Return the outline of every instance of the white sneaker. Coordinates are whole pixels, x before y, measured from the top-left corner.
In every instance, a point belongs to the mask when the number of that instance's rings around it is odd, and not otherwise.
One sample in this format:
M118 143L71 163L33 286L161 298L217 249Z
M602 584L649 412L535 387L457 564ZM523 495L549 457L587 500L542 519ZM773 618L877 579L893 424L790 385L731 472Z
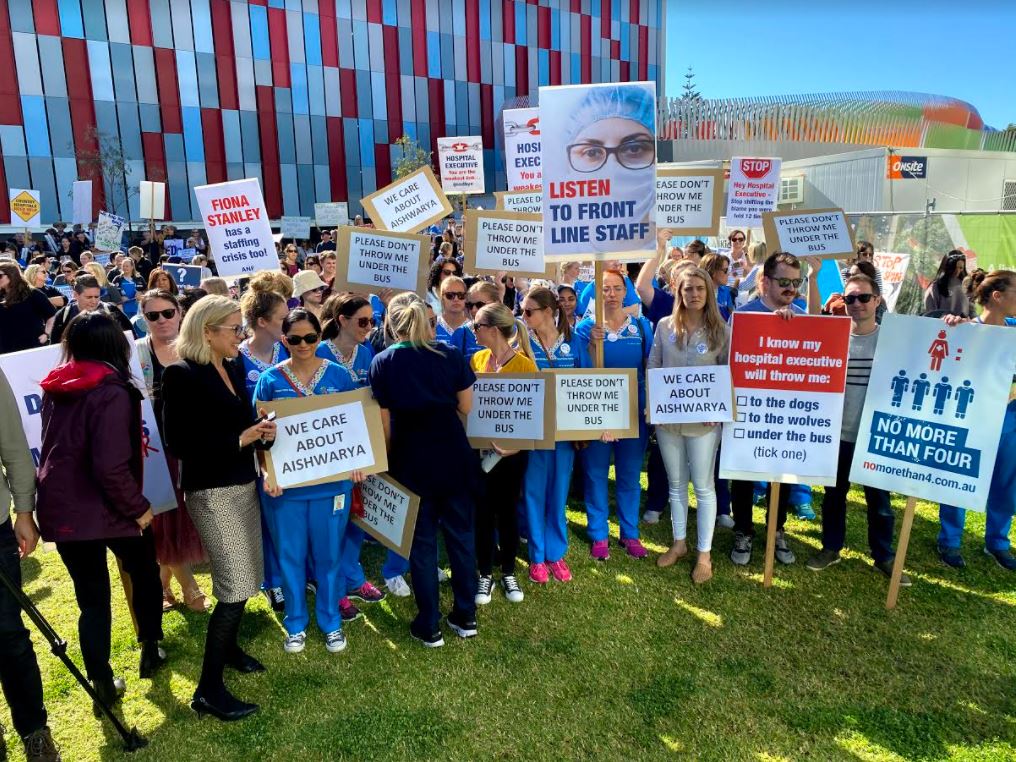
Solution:
M444 568L439 567L438 569L437 578L439 583L445 583L450 580L451 576Z
M397 597L408 597L412 595L411 589L402 574L395 577L385 579L385 585L388 591Z
M521 603L524 599L524 595L514 575L503 575L500 581L502 589L508 601L512 603Z
M477 605L487 605L491 603L492 598L491 594L494 583L492 576L479 576L477 592L474 599Z
M342 651L346 648L347 642L345 635L341 630L335 630L325 635L325 641L326 649L331 653L337 653Z
M299 653L303 651L305 647L306 634L304 631L296 634L287 635L284 641L284 650L288 653Z
M659 523L661 516L661 511L646 510L642 516L642 521L645 523L650 525Z
M729 514L721 514L717 516L716 522L716 526L721 528L730 529L734 528L734 521Z

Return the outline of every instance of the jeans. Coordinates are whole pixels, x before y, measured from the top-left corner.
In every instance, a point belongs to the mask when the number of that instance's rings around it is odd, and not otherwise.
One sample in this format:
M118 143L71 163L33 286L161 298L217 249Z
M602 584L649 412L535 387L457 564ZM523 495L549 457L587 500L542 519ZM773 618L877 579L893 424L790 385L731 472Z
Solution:
M735 533L754 537L755 533L752 518L754 484L751 481L731 480L730 487ZM790 493L788 485L781 485L778 504L777 523L777 530L782 531L785 524ZM767 501L766 514L768 518L768 499Z
M43 701L43 691L39 669L28 631L24 625L19 604L5 585L0 583L0 684L10 709L14 727L20 737L24 737L46 726L47 716ZM21 570L17 544L10 519L0 524L0 567L15 586L21 587Z
M527 453L521 452L501 459L484 477L485 491L484 499L476 505L476 551L478 570L481 576L491 576L496 552L498 564L503 575L514 575L519 545L518 510L517 506L527 463Z
M78 627L82 656L89 679L96 681L112 680L113 674L109 663L112 625L110 583L107 566L107 547L122 562L123 570L130 576L132 588L132 608L137 621L139 642L162 640L162 588L151 528L138 536L57 543L57 550L72 580L80 612Z
M688 485L690 478L695 492L697 513L697 548L699 552L710 552L716 517L717 505L714 481L714 467L721 429L717 426L701 436L686 436L679 433L672 433L661 427L656 431L669 482L669 494L674 541L683 540L687 537Z
M854 442L840 441L836 486L826 486L822 509L822 550L839 552L844 548L847 513L847 494L850 487L849 474L855 448ZM864 490L868 519L868 544L875 563L890 561L895 557L892 547L895 517L891 508L889 492L865 485Z

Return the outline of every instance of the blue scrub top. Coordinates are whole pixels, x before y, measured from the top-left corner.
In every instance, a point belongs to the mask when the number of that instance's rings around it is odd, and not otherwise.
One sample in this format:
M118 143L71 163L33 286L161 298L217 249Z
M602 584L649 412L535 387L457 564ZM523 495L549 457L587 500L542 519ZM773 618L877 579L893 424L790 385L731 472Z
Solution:
M724 321L729 321L730 315L736 308L735 300L736 296L736 292L732 287L723 285L716 288L716 299L718 308Z
M370 294L369 299L373 312L374 321L376 326L382 325L385 314L385 306L379 297L375 294Z
M438 317L435 332L436 340L459 350L468 360L481 348L477 343L475 335L469 322L462 325L452 331L440 316Z
M604 368L638 368L639 410L643 410L645 406L645 365L653 344L653 330L648 320L643 317L635 318L629 315L617 333L608 333L604 340ZM592 356L589 346L594 321L590 318L582 321L575 328L576 340L585 344L588 355Z
M253 396L255 387L262 373L281 362L289 358L289 353L281 341L277 341L273 348L273 356L270 364L265 364L251 354L246 340L240 346L239 357L243 364L248 396Z
M581 292L577 291L578 296L576 310L576 316L581 320L584 316L589 308L590 302L595 298L595 282L590 282ZM626 291L622 306L627 307L634 305L640 304L640 300L635 289L633 282L625 275L624 279Z
M574 333L569 341L565 341L563 335L559 334L555 343L545 352L534 332L530 331L529 335L532 351L537 365L540 370L563 368L587 368L592 366L586 347L587 340L579 340Z
M333 362L344 368L358 388L369 385L369 369L374 356L373 348L366 342L356 346L352 360L348 365L340 359L338 349L332 340L325 340L320 343L316 352L317 356Z
M348 371L339 364L325 360L308 385L304 386L290 371L288 364L269 368L259 376L252 394L255 409L259 402L267 402L282 399L293 399L303 396L321 395L352 391L357 388ZM269 500L308 500L332 497L348 492L352 486L349 480L285 489L282 496L278 498L265 497Z

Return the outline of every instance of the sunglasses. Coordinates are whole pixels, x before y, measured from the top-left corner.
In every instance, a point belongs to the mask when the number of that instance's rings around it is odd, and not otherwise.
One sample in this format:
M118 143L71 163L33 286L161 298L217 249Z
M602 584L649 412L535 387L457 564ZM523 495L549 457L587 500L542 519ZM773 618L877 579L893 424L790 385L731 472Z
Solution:
M532 315L546 308L540 308L526 308L522 310L526 318L533 316Z
M213 328L231 331L236 338L244 338L246 335L246 331L242 324L232 326L228 325L218 325L210 326Z
M159 318L170 320L178 313L175 307L162 310L154 311L148 311L144 312L144 316L147 321L151 323L158 322Z
M373 317L362 317L355 320L357 326L361 329L374 326L375 322Z
M796 278L792 279L788 278L778 278L773 280L782 288L792 287L796 289L800 287L804 280L803 278Z
M732 242L743 242L747 239L744 237L733 237L729 239Z
M454 300L465 300L466 295L465 292L445 292L442 297Z
M444 276L449 276L456 275L457 270L451 269L453 270L442 270L441 273Z
M488 328L492 327L491 324L481 323L474 323L474 328Z
M437 325L437 321L436 318L430 318L429 321L431 329L435 329Z
M309 333L302 336L296 335L290 335L285 337L287 342L290 346L298 346L304 342L308 345L312 345L318 343L321 334L315 333Z
M480 301L474 302L470 301L466 301L465 304L466 308L470 310L477 309L492 303Z
M863 294L851 294L844 296L844 301L846 305L851 305L858 301L863 304L867 304L874 298L874 294L865 293Z

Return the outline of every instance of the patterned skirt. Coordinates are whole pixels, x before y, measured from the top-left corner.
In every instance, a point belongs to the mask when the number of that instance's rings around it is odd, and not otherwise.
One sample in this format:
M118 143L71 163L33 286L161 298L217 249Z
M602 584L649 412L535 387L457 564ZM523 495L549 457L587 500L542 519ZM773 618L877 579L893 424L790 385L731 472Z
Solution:
M259 504L255 481L241 485L185 492L186 507L202 541L210 561L214 597L223 602L232 603L244 601L258 594L263 577L262 541Z

